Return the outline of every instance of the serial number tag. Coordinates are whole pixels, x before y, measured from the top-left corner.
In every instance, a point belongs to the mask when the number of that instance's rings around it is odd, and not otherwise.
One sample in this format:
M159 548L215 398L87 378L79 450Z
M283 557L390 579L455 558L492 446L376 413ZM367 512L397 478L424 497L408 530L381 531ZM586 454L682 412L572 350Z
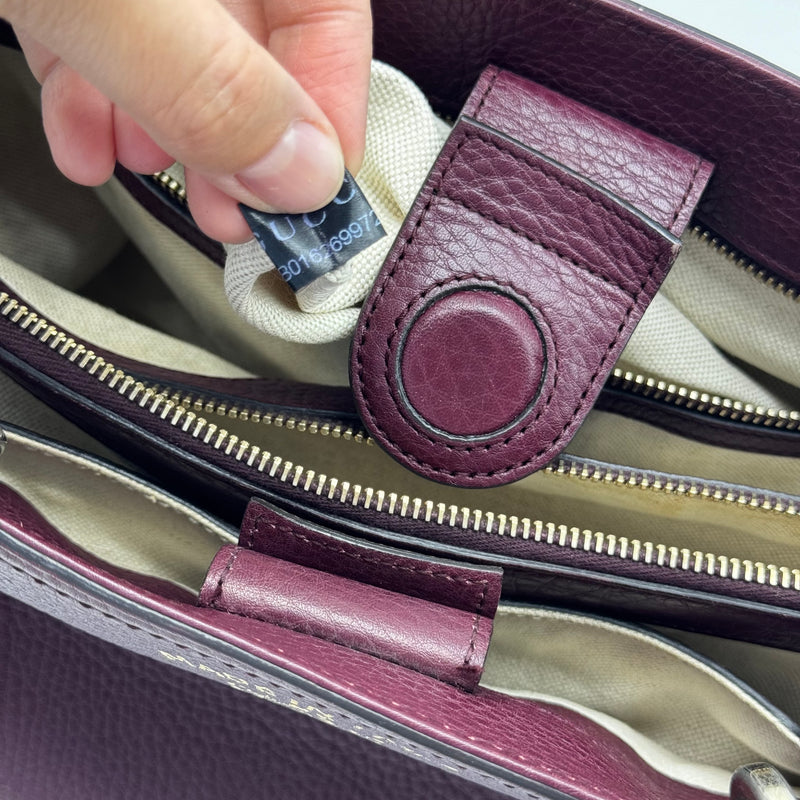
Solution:
M342 266L353 257L386 235L380 221L350 173L345 171L344 182L338 194L328 205L317 211L304 214L273 214L261 212L240 204L241 210L256 239L276 266L280 274L295 292L311 283L317 278Z

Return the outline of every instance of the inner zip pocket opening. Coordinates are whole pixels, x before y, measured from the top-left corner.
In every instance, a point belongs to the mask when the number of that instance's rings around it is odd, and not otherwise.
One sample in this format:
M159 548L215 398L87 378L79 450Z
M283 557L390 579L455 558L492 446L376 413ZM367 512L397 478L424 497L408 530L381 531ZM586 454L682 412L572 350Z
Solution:
M299 427L255 424L252 415L226 405L223 418L215 420L191 411L192 398L173 398L125 373L6 296L0 312L44 345L103 385L104 390L116 392L171 425L178 433L208 445L208 459L224 464L227 458L247 467L255 483L276 480L336 502L365 508L372 511L469 530L530 538L532 528L537 542L546 534L547 543L651 564L788 588L798 587L797 554L794 545L797 517L796 501L763 492L749 494L744 490L707 493L701 480L693 493L663 478L657 488L647 476L633 471L633 481L592 477L596 473L578 469L565 496L549 482L559 469L550 468L502 490L460 490L429 483L398 466L374 446L349 453L357 437L298 436ZM632 508L624 508L631 497L638 498ZM638 493L644 488L656 493L648 497ZM620 488L629 494L615 495Z

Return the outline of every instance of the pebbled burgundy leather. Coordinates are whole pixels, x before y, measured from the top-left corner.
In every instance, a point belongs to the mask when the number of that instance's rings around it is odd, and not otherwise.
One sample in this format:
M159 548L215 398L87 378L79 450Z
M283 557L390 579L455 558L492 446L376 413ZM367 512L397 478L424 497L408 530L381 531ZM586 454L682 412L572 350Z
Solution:
M452 291L424 307L411 324L398 358L398 371L407 404L433 427L458 436L480 435L504 428L520 417L538 393L546 365L544 340L536 321L526 308L511 297L492 291L474 289L470 291Z
M549 154L578 167L588 166L594 178L626 192L679 233L710 173L710 166L695 156L677 150L513 76L490 69L468 102L465 109L552 151L546 156L466 116L459 119L405 222L361 314L351 353L351 382L358 410L370 434L397 460L427 478L459 486L491 486L519 479L544 465L567 444L596 399L604 381L676 255L679 243L672 234L604 189L548 158ZM553 130L537 138L525 133L545 119ZM570 138L561 135L565 127L575 132ZM601 148L606 159L594 157Z
M242 522L239 545L298 565L325 571L331 574L455 609L473 613L479 606L484 616L493 617L500 598L502 569L444 560L403 550L342 534L310 522L262 501L252 500L248 506Z
M492 622L500 596L502 572L496 569L481 569L425 558L333 534L289 518L255 501L248 508L238 546L224 545L210 566L199 600L201 605L301 632L397 663L468 690L477 688L492 633Z
M711 176L712 164L695 154L510 72L491 66L483 72L461 113L504 133L590 179L643 213L678 237L682 234Z
M652 13L626 0L486 0L431 5L427 0L403 0L397 3L377 2L374 6L376 56L401 69L423 88L438 112L456 114L487 63L494 63L714 161L716 173L697 211L697 218L744 253L795 284L800 283L797 254L800 249L800 160L796 151L800 135L800 80L734 47Z
M466 781L461 775L411 758L318 721L292 708L282 708L199 674L184 671L91 636L0 593L0 695L3 699L0 717L0 795L27 800L172 800L179 798L215 800L222 797L375 800L448 800L466 794L473 800L497 800L501 795L487 787ZM243 740L254 757L239 756L230 743Z
M255 696L249 701L277 703L331 725L366 738L415 759L444 768L510 796L535 800L564 793L579 800L613 796L623 800L710 800L711 794L673 781L649 767L613 735L574 712L555 705L516 698L480 688L472 695L433 678L333 643L268 624L166 598L107 574L100 579L93 565L86 569L76 554L64 553L67 568L53 536L40 543L35 511L18 501L11 501L0 524L0 591L91 635L79 637L92 654L92 642L101 639L182 670ZM112 707L94 704L88 709L100 730L117 729ZM105 765L116 764L115 754L128 751L129 743L104 736L101 745ZM31 784L30 764L38 755L18 751L23 766L15 771ZM4 735L19 729L19 720L0 717ZM176 699L182 720L191 700L180 690ZM70 694L64 691L56 708L70 708ZM225 723L236 733L236 718L224 712ZM86 774L71 773L79 787L86 784ZM74 794L78 793L65 776L62 787ZM170 757L153 763L174 768ZM133 684L134 709L137 693L147 689ZM182 775L195 766L177 766ZM183 685L177 677L168 687ZM201 786L201 797L210 796ZM58 670L48 673L57 680ZM179 736L173 725L169 733Z
M480 606L471 614L297 565L239 547L229 546L222 548L211 566L199 600L202 605L280 626L342 645L361 652L368 653L469 690L477 686L490 639L491 620L483 616Z

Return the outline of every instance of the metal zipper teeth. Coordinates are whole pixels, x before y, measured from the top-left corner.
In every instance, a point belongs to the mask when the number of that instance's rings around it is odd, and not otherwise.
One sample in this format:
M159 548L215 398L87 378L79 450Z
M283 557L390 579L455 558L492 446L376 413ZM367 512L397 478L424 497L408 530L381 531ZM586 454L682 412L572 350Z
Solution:
M766 408L730 398L723 397L666 381L654 377L615 368L607 383L616 389L662 402L670 405L736 422L789 431L800 430L800 411ZM690 233L707 245L724 256L736 266L785 296L796 301L800 301L800 289L773 275L741 254L708 230L696 225L690 229ZM167 173L163 171L153 175L153 179L169 195L186 205L186 188Z
M318 420L301 417L283 412L276 412L233 405L177 392L170 387L157 384L147 384L148 388L157 394L167 395L169 401L195 413L225 417L239 421L270 426L359 443L374 445L374 441L363 428L327 420Z
M657 378L615 368L608 380L608 385L626 392L660 401L667 404L731 421L794 432L800 428L800 411L766 408L741 401L712 394L662 380Z
M0 314L73 364L125 398L196 439L265 475L329 500L380 513L484 533L529 540L576 551L584 551L635 562L800 591L800 570L647 542L559 524L415 498L355 484L305 468L237 437L199 414L195 407L231 418L276 425L277 417L237 409L167 392L134 378L63 332L4 292L0 294ZM545 468L548 473L654 491L700 496L716 502L737 503L766 511L794 515L800 513L797 503L785 499L720 490L703 483L649 476L634 470L623 472L562 458ZM323 426L315 428L311 422L302 427L296 419L294 429L323 434Z
M716 395L665 381L658 378L615 368L608 382L612 387L679 407L732 421L790 431L800 430L800 411L768 408ZM731 263L790 300L800 302L800 289L760 267L711 232L698 225L689 230L696 238L728 259Z
M773 274L766 269L761 267L752 260L721 239L714 233L699 225L694 225L690 230L691 234L723 256L738 268L744 271L775 291L792 300L800 302L800 287L793 285L786 280Z
M177 180L170 175L165 171L155 173L151 176L160 189L184 206L188 206L186 191L185 187Z

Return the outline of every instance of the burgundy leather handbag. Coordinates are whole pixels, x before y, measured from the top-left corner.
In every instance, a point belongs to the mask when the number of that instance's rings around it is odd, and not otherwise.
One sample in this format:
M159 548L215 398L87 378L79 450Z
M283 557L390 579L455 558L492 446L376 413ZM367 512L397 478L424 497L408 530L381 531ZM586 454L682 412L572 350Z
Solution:
M83 298L45 281L69 252L31 268L11 244L0 262L0 368L19 385L0 385L4 451L0 459L0 788L7 797L339 797L703 798L788 797L800 777L800 495L800 367L799 363L800 81L742 52L619 0L549 0L433 6L415 1L375 4L376 55L410 76L453 127L365 300L348 353L350 386L320 386L233 366L184 343L146 344L155 314L137 307L138 322L94 314L111 290L100 275L84 282ZM108 194L135 244L151 261L183 252L217 272L225 253L195 228L172 177L131 175L120 168ZM649 334L641 349L671 365L663 375L628 368L636 325ZM105 247L117 267L141 258L120 240ZM708 384L680 383L681 370L707 369ZM9 130L7 153L23 145ZM689 346L699 330L708 348Z

